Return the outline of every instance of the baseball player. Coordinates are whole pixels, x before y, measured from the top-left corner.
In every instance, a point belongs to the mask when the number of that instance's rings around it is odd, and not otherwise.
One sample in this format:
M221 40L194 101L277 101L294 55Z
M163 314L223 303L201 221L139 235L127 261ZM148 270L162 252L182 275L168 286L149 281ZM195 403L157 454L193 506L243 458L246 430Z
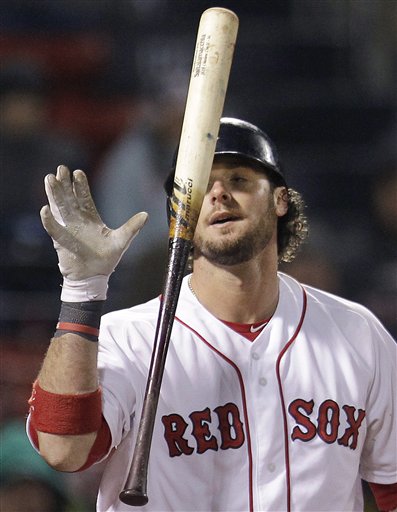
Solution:
M272 142L262 130L244 121L225 117L222 121L212 170L194 238L192 272L184 278L172 333L155 424L148 474L148 502L143 511L289 511L363 511L361 478L369 482L381 511L397 510L396 425L396 343L374 315L365 307L303 284L278 271L278 262L291 260L308 231L301 196L287 186ZM140 212L117 230L106 228L95 209L84 173L61 166L44 180L49 203L41 212L43 225L53 239L63 277L59 322L31 395L28 431L32 442L51 466L62 471L79 471L107 459L97 501L98 512L132 510L118 499L129 472L143 400L159 308L159 297L137 306L101 316L109 278L132 239L144 225L147 215ZM172 193L172 174L166 185L168 198Z

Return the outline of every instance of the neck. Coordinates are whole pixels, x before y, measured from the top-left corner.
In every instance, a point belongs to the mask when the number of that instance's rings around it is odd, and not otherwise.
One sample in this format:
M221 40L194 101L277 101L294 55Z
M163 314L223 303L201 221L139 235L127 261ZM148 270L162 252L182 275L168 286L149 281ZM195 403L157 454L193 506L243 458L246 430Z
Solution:
M202 258L195 261L193 273L191 277L191 286L197 298L206 309L219 319L231 322L246 323L254 323L271 317L276 309L278 301L278 295L277 258L267 258L262 255L246 263L227 267L217 266Z

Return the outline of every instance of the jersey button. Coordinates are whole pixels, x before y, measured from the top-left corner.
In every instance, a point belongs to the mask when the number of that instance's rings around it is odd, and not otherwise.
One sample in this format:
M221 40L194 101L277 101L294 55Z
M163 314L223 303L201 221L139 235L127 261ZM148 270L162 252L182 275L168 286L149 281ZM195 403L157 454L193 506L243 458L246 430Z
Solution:
M267 384L267 379L265 377L261 377L260 379L259 377L259 384L262 386L266 386Z
M251 357L253 358L251 359L258 360L260 358L259 354L255 352L253 352Z
M267 466L269 472L274 472L276 468L276 467L274 463L269 463Z

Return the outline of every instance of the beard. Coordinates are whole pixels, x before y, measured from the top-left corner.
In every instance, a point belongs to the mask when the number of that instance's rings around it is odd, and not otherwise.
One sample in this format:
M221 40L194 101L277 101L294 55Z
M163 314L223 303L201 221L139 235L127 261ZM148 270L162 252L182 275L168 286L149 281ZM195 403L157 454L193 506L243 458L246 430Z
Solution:
M268 244L272 237L277 225L275 210L274 205L269 202L269 206L264 215L250 229L239 236L233 235L231 229L229 237L228 233L224 233L214 240L205 240L201 235L196 233L194 240L194 259L200 256L202 256L212 263L221 266L231 266L246 262L250 260L264 249Z

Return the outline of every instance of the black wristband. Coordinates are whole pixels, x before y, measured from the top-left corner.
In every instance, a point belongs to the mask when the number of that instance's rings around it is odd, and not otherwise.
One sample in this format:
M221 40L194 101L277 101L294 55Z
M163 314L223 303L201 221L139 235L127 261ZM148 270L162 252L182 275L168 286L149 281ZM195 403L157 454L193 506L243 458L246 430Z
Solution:
M98 341L100 321L103 307L105 301L90 301L86 302L62 302L56 331L53 337L58 337L68 333L73 333L95 342Z

